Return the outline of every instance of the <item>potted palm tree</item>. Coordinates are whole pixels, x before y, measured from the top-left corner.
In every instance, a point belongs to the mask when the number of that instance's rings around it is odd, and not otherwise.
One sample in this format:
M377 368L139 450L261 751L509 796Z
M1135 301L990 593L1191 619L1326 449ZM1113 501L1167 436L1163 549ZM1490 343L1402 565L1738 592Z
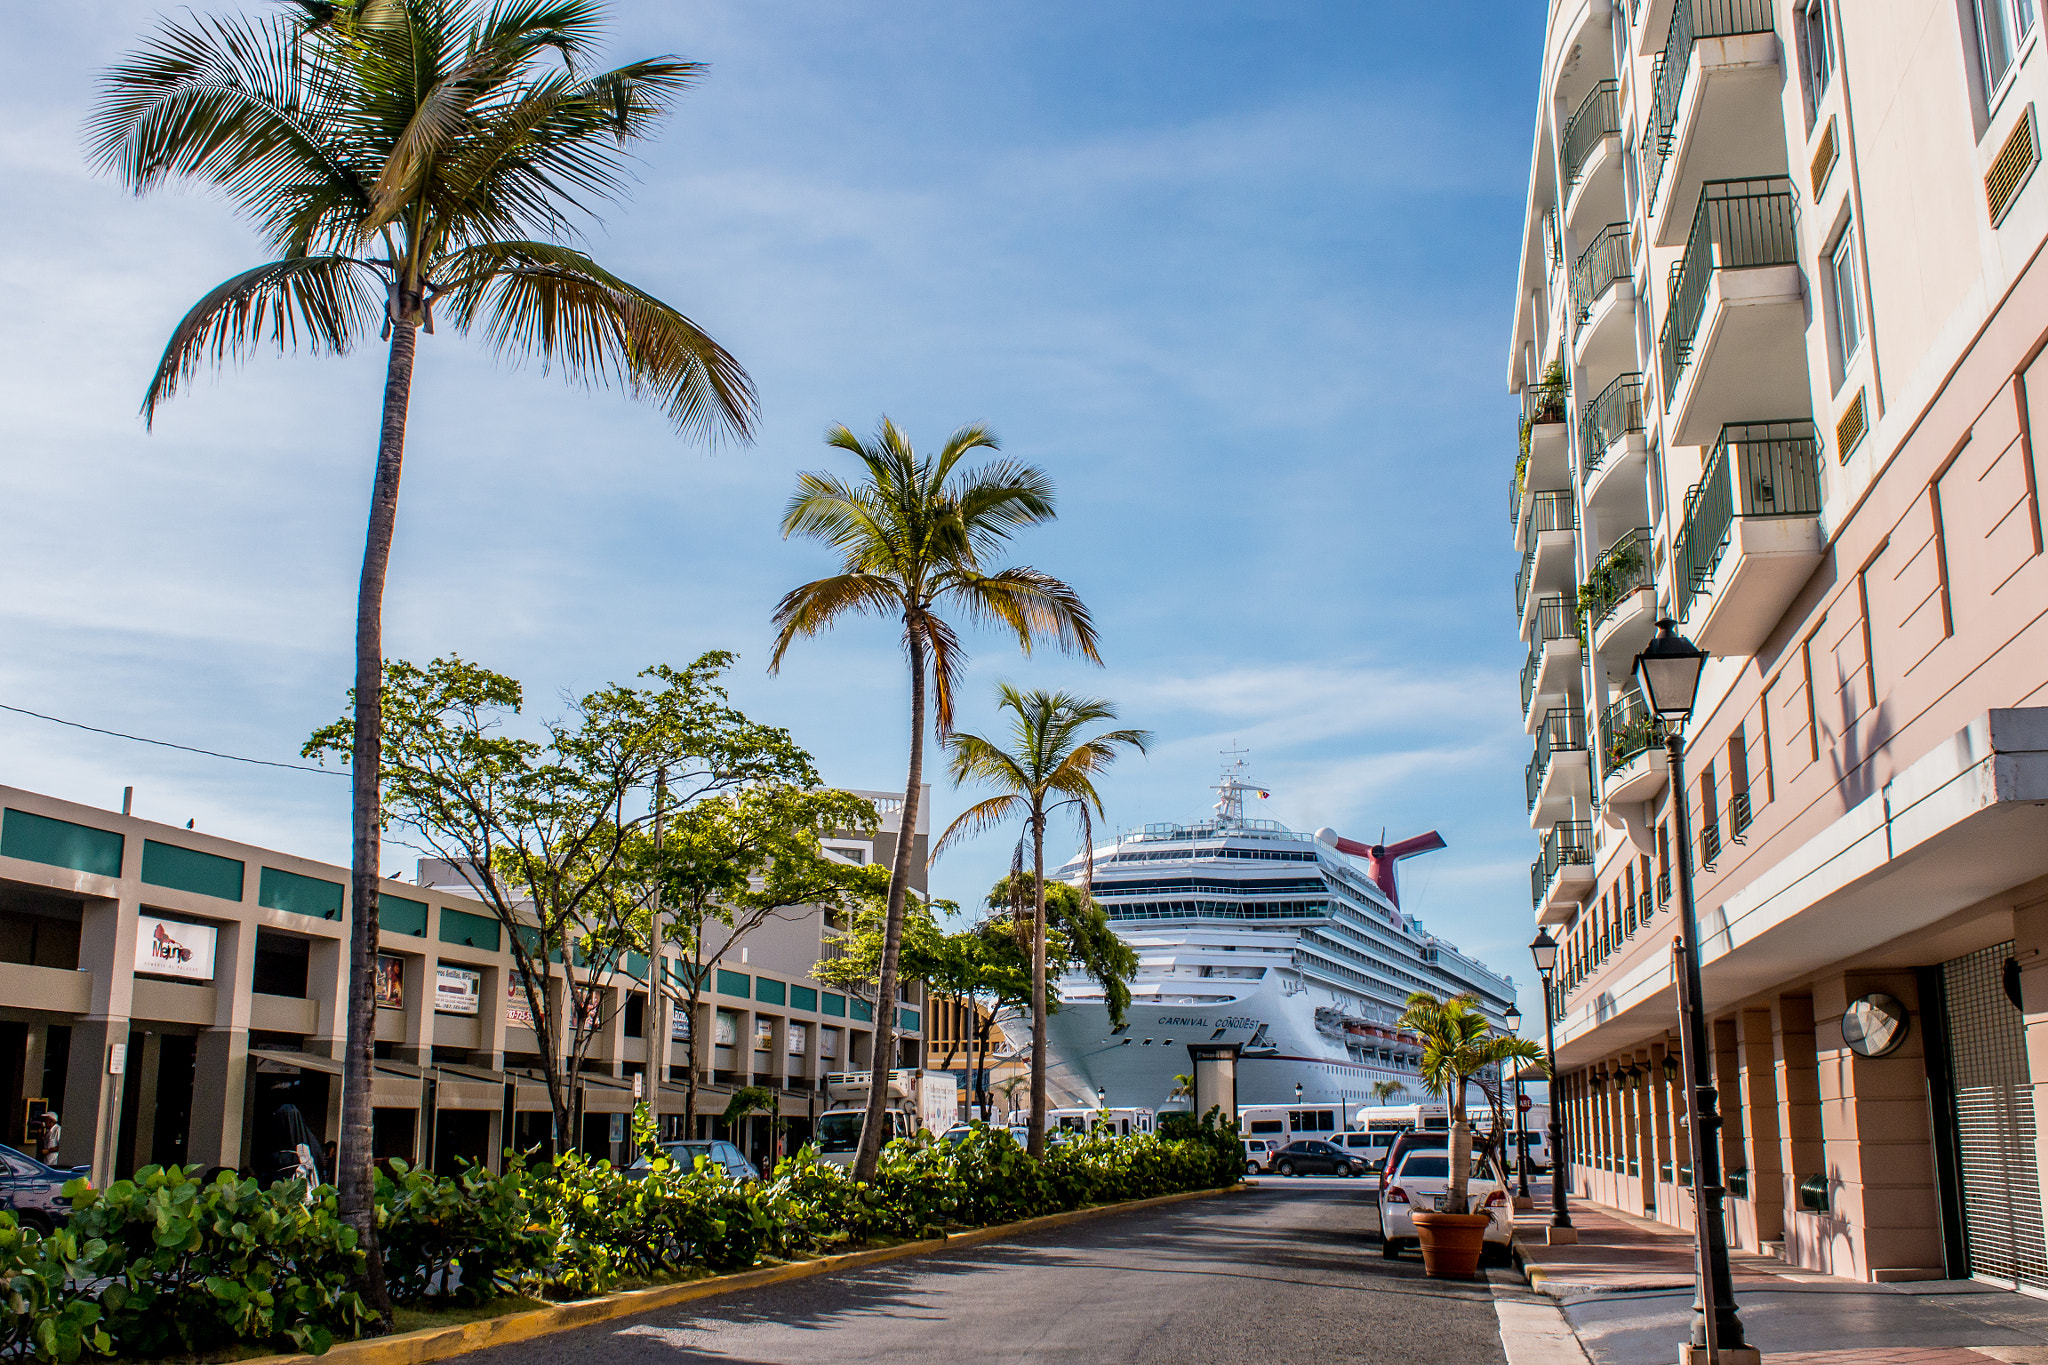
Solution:
M1470 1211L1468 1189L1473 1139L1465 1102L1469 1083L1496 1066L1541 1060L1535 1043L1497 1032L1470 995L1443 1000L1422 991L1411 995L1399 1026L1413 1032L1424 1044L1417 1077L1430 1095L1444 1097L1449 1110L1448 1190L1438 1211L1414 1213L1413 1219L1427 1275L1434 1277L1471 1277L1477 1269L1490 1216Z

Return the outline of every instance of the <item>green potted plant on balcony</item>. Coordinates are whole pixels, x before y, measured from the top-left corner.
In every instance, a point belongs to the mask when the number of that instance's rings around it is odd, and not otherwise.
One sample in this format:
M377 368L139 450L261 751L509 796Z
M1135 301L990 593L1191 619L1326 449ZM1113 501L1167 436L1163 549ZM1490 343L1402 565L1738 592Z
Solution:
M1531 392L1531 397L1521 421L1519 439L1520 453L1517 466L1517 487L1526 487L1526 472L1532 428L1540 424L1560 423L1566 420L1567 381L1561 359L1548 365Z
M1412 1215L1427 1275L1468 1279L1477 1271L1490 1215L1470 1212L1468 1186L1473 1137L1467 1117L1466 1096L1469 1081L1491 1068L1521 1062L1542 1063L1536 1043L1497 1032L1470 995L1441 999L1424 991L1412 994L1398 1026L1415 1034L1424 1046L1417 1074L1427 1093L1445 1098L1449 1111L1448 1188L1439 1210Z

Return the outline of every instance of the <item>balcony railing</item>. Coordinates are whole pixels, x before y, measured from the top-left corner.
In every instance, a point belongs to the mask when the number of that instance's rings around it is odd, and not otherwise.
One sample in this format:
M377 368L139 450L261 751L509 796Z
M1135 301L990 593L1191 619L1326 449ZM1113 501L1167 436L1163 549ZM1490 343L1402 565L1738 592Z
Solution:
M1596 85L1567 123L1560 139L1561 157L1566 183L1574 185L1578 182L1586 160L1602 138L1620 132L1618 88L1616 81L1609 79Z
M1519 524L1521 509L1521 477L1511 473L1509 485L1510 489L1509 516L1511 528Z
M1560 225L1557 208L1554 204L1544 212L1543 223L1544 247L1549 266L1553 270L1563 264L1563 236Z
M1592 829L1590 820L1559 821L1546 835L1537 867L1541 869L1541 881L1536 899L1540 902L1550 882L1561 868L1568 865L1589 865L1593 862Z
M1570 708L1553 708L1547 712L1537 732L1534 755L1525 772L1528 808L1534 810L1543 779L1554 756L1559 752L1582 751L1587 747L1584 727L1576 711Z
M1687 496L1684 523L1675 545L1677 606L1681 620L1688 619L1691 605L1710 583L1730 539L1735 517L1815 516L1820 510L1820 442L1812 422L1802 421L1724 426L1701 481Z
M1648 91L1644 126L1639 145L1639 174L1643 188L1643 199L1646 213L1654 209L1671 137L1671 121L1662 103L1664 59L1661 53L1654 61Z
M1786 177L1705 182L1683 256L1672 268L1669 308L1660 339L1664 392L1668 397L1689 362L1715 271L1798 263L1797 212L1792 182Z
M1535 549L1533 543L1524 552L1519 566L1515 583L1515 599L1518 616L1526 607L1527 595L1533 572L1535 556Z
M1539 490L1534 496L1534 505L1532 511L1532 531L1539 532L1576 530L1578 525L1576 501L1573 492L1568 490Z
M1603 228L1574 262L1570 278L1571 300L1575 330L1588 320L1594 303L1614 281L1630 279L1632 272L1629 223L1610 223Z
M1561 595L1540 600L1535 609L1530 642L1530 653L1522 674L1523 696L1523 710L1526 715L1532 703L1546 643L1553 640L1576 638L1576 628L1570 605Z
M1702 868L1707 871L1713 871L1722 848L1720 824L1717 822L1702 824L1699 837L1700 860Z
M1657 904L1661 906L1669 903L1672 893L1672 873L1667 869L1658 873L1656 883L1656 894Z
M1629 595L1640 589L1654 586L1651 552L1652 538L1649 528L1638 528L1623 535L1597 559L1590 570L1581 596L1589 626L1597 626L1606 620Z
M1748 791L1740 791L1731 795L1729 812L1730 838L1736 842L1742 842L1746 831L1753 822L1753 813L1751 796Z
M1631 690L1605 709L1601 721L1603 775L1616 771L1650 748L1655 741L1652 718L1640 694Z
M1653 203L1657 184L1672 148L1676 115L1686 78L1693 47L1699 39L1773 32L1774 26L1772 0L1676 0L1665 48L1654 64L1650 100L1651 116L1645 124L1644 149L1655 152L1656 164L1647 179L1649 201Z
M1628 433L1642 433L1645 429L1643 393L1643 376L1639 373L1621 374L1585 405L1581 415L1580 436L1582 466L1587 473L1599 468L1610 445Z

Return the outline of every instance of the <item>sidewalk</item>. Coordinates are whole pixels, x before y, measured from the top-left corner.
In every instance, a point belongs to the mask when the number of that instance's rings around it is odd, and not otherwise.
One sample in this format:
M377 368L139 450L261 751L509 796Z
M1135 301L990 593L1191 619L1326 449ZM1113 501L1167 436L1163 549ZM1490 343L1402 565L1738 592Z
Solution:
M1870 1284L1798 1269L1770 1256L1738 1251L1730 1254L1738 1306L1750 1343L1761 1348L1767 1365L2048 1365L2048 1302L1970 1281ZM1668 1226L1574 1199L1570 1214L1582 1240L1576 1245L1547 1246L1548 1210L1540 1207L1517 1217L1517 1257L1532 1287L1557 1301L1594 1365L1669 1365L1692 1319L1693 1238Z

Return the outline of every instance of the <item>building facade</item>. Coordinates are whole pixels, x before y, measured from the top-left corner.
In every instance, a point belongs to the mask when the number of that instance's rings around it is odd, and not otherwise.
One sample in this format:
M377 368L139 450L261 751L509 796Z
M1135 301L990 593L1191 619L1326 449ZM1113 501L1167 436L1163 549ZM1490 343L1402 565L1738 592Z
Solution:
M348 946L347 868L0 786L0 1142L34 1151L33 1119L47 1108L61 1115L61 1164L89 1164L98 1185L154 1162L263 1171L295 1134L288 1108L324 1143L339 1136ZM806 1136L827 1074L872 1064L873 998L823 988L809 975L837 929L810 906L777 917L726 952L715 943L697 1020L676 1019L665 1038L650 1037L646 962L632 957L608 972L566 963L554 968L558 995L574 982L600 1021L576 1095L581 1131L558 1139L598 1156L620 1157L636 1087L651 1098L667 1132L680 1132L692 1029L699 1040L699 1131L706 1134L737 1088L756 1084L775 1092L776 1114L751 1120L740 1136L760 1160ZM452 1170L458 1157L498 1166L505 1146L548 1145L555 1137L531 1014L499 921L445 865L421 863L419 882L389 881L380 895L380 983L373 1101L377 1152ZM858 862L891 856L902 798L864 792L884 815L873 835L827 838L827 846ZM921 990L911 988L899 1013L898 1065L916 1065L922 1054ZM922 870L929 822L912 832Z
M1509 370L1524 413L1511 498L1522 640L1534 917L1563 943L1552 1001L1578 1195L1683 1226L1691 1219L1672 965L1678 830L1666 765L1628 675L1662 615L1712 655L1686 735L1687 798L1732 1240L1817 1270L1874 1281L1968 1275L2048 1289L2038 1134L2048 1099L2048 577L2036 427L2047 425L2048 185L2035 173L2048 69L2034 0L1557 0L1549 6Z

